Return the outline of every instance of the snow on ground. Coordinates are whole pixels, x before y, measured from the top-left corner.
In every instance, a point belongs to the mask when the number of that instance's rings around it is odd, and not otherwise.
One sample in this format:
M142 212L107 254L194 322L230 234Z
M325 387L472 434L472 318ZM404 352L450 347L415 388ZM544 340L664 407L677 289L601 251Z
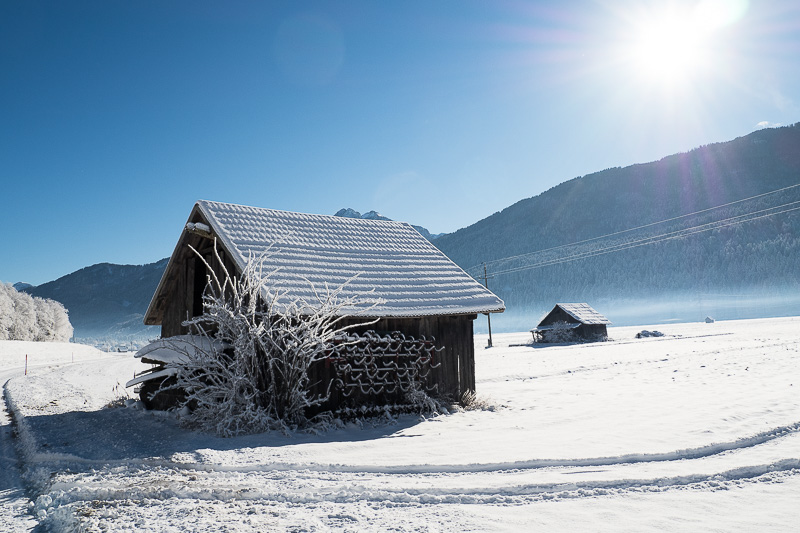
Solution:
M32 377L36 373L49 372L55 366L105 357L101 352L86 346L64 343L54 343L19 341L0 341L0 384L5 384L8 379L29 373ZM30 531L36 523L28 512L28 500L19 473L17 458L15 451L11 421L7 413L3 394L0 398L0 523L2 532L15 532Z
M119 406L120 387L142 364L130 355L105 354L12 378L5 386L9 407L16 413L25 477L36 498L31 512L56 531L515 531L540 529L550 531L794 531L800 515L800 318L610 328L611 343L526 347L530 334L494 335L494 348L485 349L486 336L476 337L477 389L485 408L420 420L409 416L314 434L268 434L222 439L180 429L174 416ZM665 337L634 339L641 329L662 331Z

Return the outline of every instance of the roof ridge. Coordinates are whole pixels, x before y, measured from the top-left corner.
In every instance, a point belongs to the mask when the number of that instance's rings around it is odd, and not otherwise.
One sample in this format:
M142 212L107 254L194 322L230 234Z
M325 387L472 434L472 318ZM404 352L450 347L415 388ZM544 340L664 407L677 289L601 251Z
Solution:
M341 216L293 211L242 204L201 199L196 202L196 204L208 205L213 204L221 206L230 206L268 212L280 213L292 216L303 216L316 217L333 220L340 222L367 223L368 226L374 223L402 225L413 226L408 222L393 220L365 219L359 218L341 217Z
M330 215L309 214L199 199L190 215L190 222L196 215L209 224L238 269L243 269L251 255L271 249L264 272L275 271L272 282L286 290L289 297L314 298L315 283L337 283L348 280L341 297L367 295L384 301L369 313L372 317L415 317L439 315L471 315L490 312L503 312L506 306L501 299L469 275L409 224L405 222L347 218ZM165 283L177 253L174 251L145 316L146 323L157 323L163 315ZM176 251L187 243L185 231L176 246ZM354 312L358 309L343 309L344 313Z

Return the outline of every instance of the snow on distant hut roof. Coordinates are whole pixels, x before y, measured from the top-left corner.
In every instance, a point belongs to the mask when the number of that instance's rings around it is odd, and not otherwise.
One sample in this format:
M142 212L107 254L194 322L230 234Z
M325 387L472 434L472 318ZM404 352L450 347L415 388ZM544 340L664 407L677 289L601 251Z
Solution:
M467 274L407 223L391 221L358 219L324 215L305 214L201 200L194 209L198 210L241 270L250 258L259 256L272 244L272 250L264 260L264 272L278 269L271 276L270 286L311 303L315 300L313 289L324 290L326 284L333 289L349 281L342 298L374 291L367 296L383 301L363 316L386 317L403 317L501 312L505 309L503 301Z
M583 324L590 325L611 324L611 322L605 317L599 313L586 303L560 303L555 306L559 307L576 320Z

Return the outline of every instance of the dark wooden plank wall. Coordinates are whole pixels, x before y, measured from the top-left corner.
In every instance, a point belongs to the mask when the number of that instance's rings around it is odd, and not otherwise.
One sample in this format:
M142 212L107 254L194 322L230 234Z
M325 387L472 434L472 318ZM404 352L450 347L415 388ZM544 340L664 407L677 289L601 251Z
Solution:
M361 333L371 329L383 334L396 331L419 338L423 336L435 339L436 348L444 348L437 355L437 362L442 364L431 372L431 380L438 385L438 395L452 401L459 401L464 393L475 391L475 361L473 331L473 321L477 315L455 315L453 316L432 316L416 318L383 318L374 324L354 328L355 332ZM364 321L352 318L349 323L356 324Z
M605 324L593 324L589 325L583 324L576 329L577 335L587 339L591 339L602 336L607 336L607 328Z
M460 402L466 392L475 392L475 367L473 333L473 321L477 315L464 315L460 316L435 316L419 318L384 318L373 324L355 327L352 331L360 334L372 329L382 335L395 331L416 337L435 337L435 347L443 348L436 356L439 367L431 371L428 381L429 385L437 385L435 396L450 402ZM347 399L337 391L328 387L335 376L335 368L329 362L321 361L311 367L309 371L309 389L312 396L325 395L331 390L330 399L317 409L311 410L308 414L312 415L322 411L346 407L357 408L364 404L376 403L381 404L402 402L400 395L387 395L383 397L364 397L357 394ZM342 325L354 325L364 323L363 319L352 318L343 321Z
M226 278L219 262L213 257L214 240L196 235L186 234L184 245L180 247L172 275L167 281L167 291L165 308L162 323L162 337L169 337L188 333L188 328L182 325L183 321L202 313L202 304L200 300L207 281L205 265L189 247L189 244L198 251L212 267L221 282ZM227 253L221 249L221 245L217 242L217 250L227 270L234 275L239 275L236 265Z

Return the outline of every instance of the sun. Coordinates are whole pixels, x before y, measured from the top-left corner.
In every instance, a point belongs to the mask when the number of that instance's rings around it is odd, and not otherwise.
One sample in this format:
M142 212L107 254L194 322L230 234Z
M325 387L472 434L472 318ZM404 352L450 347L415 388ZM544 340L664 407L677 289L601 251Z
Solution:
M630 50L633 67L640 77L648 81L671 85L689 82L707 60L708 53L705 40L706 35L689 21L671 17L653 21L643 25Z
M719 30L740 18L747 6L746 0L705 0L695 4L683 4L682 8L670 3L646 12L640 12L629 20L630 26L624 54L634 76L643 82L665 88L675 88L697 82L721 59L716 47Z

